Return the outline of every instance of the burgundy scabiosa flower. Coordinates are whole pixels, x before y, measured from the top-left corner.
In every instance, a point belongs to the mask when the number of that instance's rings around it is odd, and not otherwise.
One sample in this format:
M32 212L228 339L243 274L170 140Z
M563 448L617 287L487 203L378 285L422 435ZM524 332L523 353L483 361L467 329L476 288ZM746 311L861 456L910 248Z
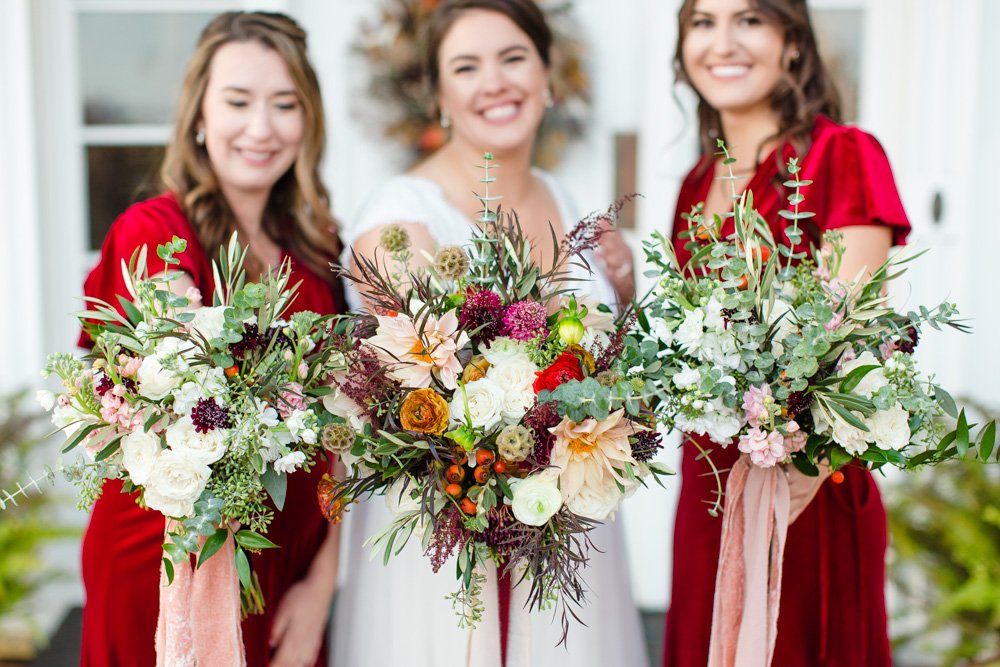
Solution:
M102 374L100 379L94 388L98 395L103 397L106 393L112 389L114 385L109 376Z
M913 326L906 328L905 339L901 339L898 344L897 349L906 354L912 354L914 351L919 341L919 335L918 330Z
M548 336L548 331L546 322L547 318L546 308L541 304L531 301L517 301L508 306L503 315L504 334L516 340L527 341L539 336Z
M257 325L252 323L244 324L244 330L242 339L238 342L229 345L229 351L235 360L243 360L247 353L255 351L261 347L264 343L264 337L260 335L259 330Z
M631 451L633 458L637 461L642 463L649 462L663 446L661 442L662 438L662 434L653 430L638 431L633 437L635 441L631 443Z
M231 428L232 424L230 418L228 408L218 404L214 398L200 398L191 413L191 418L197 432L204 433L217 428Z
M500 335L503 325L502 319L503 311L499 295L489 290L477 290L469 289L466 293L466 300L459 313L459 324L461 328L479 341L488 342Z
M555 437L549 430L561 422L561 418L555 408L553 403L536 404L523 416L522 423L533 431L536 443L529 460L541 466L545 466L549 463L551 451Z

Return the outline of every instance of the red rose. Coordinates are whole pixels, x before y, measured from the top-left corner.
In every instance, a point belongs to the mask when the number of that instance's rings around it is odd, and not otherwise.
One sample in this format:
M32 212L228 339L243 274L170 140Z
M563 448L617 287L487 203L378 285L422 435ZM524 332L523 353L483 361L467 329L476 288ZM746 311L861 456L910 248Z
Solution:
M560 385L570 380L582 380L584 376L579 360L575 355L569 352L563 352L549 367L536 373L537 377L533 384L533 388L536 394L544 390L553 391Z

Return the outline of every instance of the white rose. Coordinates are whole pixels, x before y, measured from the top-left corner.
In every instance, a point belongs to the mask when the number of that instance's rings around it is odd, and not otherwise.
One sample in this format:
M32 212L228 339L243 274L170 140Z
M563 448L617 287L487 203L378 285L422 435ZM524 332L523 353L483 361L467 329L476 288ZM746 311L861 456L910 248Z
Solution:
M870 437L878 448L885 449L900 450L910 442L911 436L909 425L909 415L897 401L889 410L878 411L870 417L866 425L870 430Z
M399 477L387 488L384 498L387 507L392 515L396 518L420 510L421 495L413 481L405 477Z
M211 474L211 469L188 456L184 452L165 450L160 455L146 483L143 496L147 506L169 517L182 518L192 515L194 502L199 498L204 489Z
M160 439L141 430L136 430L124 437L121 442L121 447L123 454L122 465L129 474L131 481L138 485L145 485L157 463L158 458L161 452Z
M524 354L523 345L519 342L507 337L497 337L487 346L481 349L481 353L491 365L501 365Z
M513 489L512 511L517 520L527 525L536 526L544 525L562 506L562 495L558 487L555 476L550 473L541 473L528 476L516 484Z
M836 417L832 426L832 439L850 453L856 456L865 452L868 448L867 439L871 437L868 433L848 423L839 417ZM856 416L860 417L860 413L852 413Z
M292 473L302 466L305 460L305 454L302 452L293 452L274 461L273 465L274 469L277 473Z
M164 398L180 385L181 380L176 374L165 369L157 356L149 356L143 360L136 375L139 381L139 390L141 395L153 400L160 400Z
M536 396L533 390L529 388L528 390L507 391L504 395L503 404L501 410L501 417L505 424L516 424L523 418L526 413L536 402Z
M790 305L785 301L781 299L775 299L767 316L768 325L773 325L777 322L778 324L771 342L780 344L789 334L796 332L794 313Z
M505 392L501 412L502 419L508 424L517 423L534 403L536 397L533 386L538 368L526 355L519 355L498 366L491 366L486 373L486 378L492 381Z
M202 307L194 310L194 317L188 327L202 336L209 341L221 335L225 322L225 311L229 308L226 306L219 306L215 307Z
M222 458L226 451L226 438L229 430L216 428L203 433L198 432L191 418L187 416L182 418L167 428L165 434L166 440L171 449L182 453L186 456L202 464L207 465L215 462Z
M851 393L862 396L870 397L883 387L888 385L888 381L885 376L881 365L871 352L866 350L859 356L843 364L840 374L845 377L854 370L863 366L874 365L879 367L869 371Z
M623 495L618 489L611 475L606 475L603 484L587 484L580 488L578 492L566 500L566 505L569 510L582 517L594 520L601 521L611 518L621 502Z
M453 421L460 423L465 421L467 402L468 408L468 416L473 426L489 431L500 423L504 399L504 392L498 385L486 377L464 385L464 399L462 390L455 391L450 407L450 413Z

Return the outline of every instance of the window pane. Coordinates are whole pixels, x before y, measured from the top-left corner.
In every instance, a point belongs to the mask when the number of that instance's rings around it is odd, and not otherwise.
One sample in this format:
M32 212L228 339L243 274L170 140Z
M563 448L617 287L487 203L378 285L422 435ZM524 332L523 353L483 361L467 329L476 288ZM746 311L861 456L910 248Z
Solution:
M91 251L99 249L113 221L132 203L158 193L155 187L158 170L164 155L164 146L92 146L87 148L90 246Z
M81 12L78 16L80 78L84 103L84 123L89 124L165 124L172 123L186 63L192 54L200 32L214 15L209 13L115 13Z
M816 9L811 11L819 48L823 60L829 71L840 94L844 120L852 122L857 120L858 108L858 94L860 83L860 66L863 30L864 13L863 9Z

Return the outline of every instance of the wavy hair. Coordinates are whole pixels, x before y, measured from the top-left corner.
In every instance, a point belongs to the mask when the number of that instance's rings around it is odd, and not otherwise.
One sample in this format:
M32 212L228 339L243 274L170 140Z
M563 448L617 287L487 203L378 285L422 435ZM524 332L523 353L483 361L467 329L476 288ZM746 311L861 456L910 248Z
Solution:
M779 129L776 135L767 138L766 142L776 140L779 146L789 142L800 156L807 151L811 142L811 134L817 115L823 114L838 122L842 121L839 94L820 57L814 32L805 0L751 0L751 6L767 21L779 27L784 33L783 77L770 96L770 103L779 120ZM673 63L676 81L688 84L698 96L698 113L700 141L703 153L710 155L716 151L716 138L725 139L719 114L692 85L683 64L682 47L698 0L685 0L678 14L678 39Z
M197 126L202 117L202 108L213 58L221 47L232 42L257 42L276 52L286 64L303 111L304 131L299 152L292 167L274 184L264 211L262 227L268 237L295 257L335 289L340 281L329 269L329 263L337 259L340 249L337 224L329 209L329 195L319 176L319 167L325 143L325 121L318 79L306 53L306 32L290 17L279 13L234 11L221 14L211 21L202 32L185 74L174 131L160 173L162 186L174 193L209 257L213 257L237 227L234 214L222 191L206 150L196 142Z

